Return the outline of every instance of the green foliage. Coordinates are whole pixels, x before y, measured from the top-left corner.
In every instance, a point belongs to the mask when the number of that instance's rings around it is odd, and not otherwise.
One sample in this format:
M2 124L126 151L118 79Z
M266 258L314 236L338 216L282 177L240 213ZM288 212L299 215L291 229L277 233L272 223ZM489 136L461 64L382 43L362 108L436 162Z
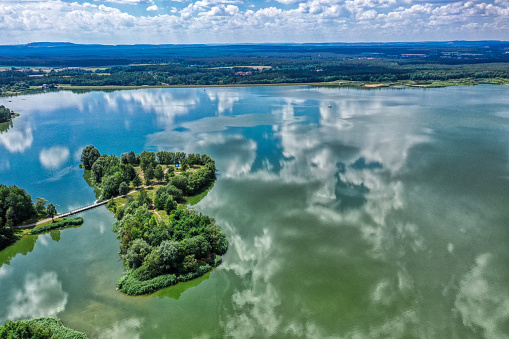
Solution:
M44 213L46 204L48 202L47 200L43 198L37 197L36 200L35 206L36 212L40 214L43 213Z
M36 216L36 211L30 195L23 189L21 189L16 186L7 186L0 183L0 218L3 219L4 225L12 225L10 226L18 225L23 221L32 218Z
M64 327L59 319L55 318L45 317L30 320L10 321L0 327L0 339L42 339L46 338L57 339L87 339L87 336L83 333Z
M136 174L132 181L134 187L139 187L142 183L142 182L139 176Z
M211 269L209 264L218 265L221 261L216 257L225 253L227 246L226 236L221 231L219 226L213 224L213 219L181 206L171 211L170 216L170 223L158 222L156 217L149 212L146 205L141 203L138 199L128 201L121 219L114 223L114 229L120 240L120 252L125 254L126 266L132 270L119 281L119 288L127 294L145 294L180 281L186 281L202 274ZM160 278L171 274L173 279Z
M143 188L138 192L138 197L137 195L136 199L139 203L141 205L151 206L152 205L152 201L148 195L146 190L147 189Z
M11 114L14 112L11 112L11 110L2 105L0 105L0 123L7 122L11 120L12 119Z
M66 219L65 220L58 222L42 226L38 226L32 229L30 233L33 234L38 234L49 231L54 229L61 228L69 226L77 226L83 224L84 221L82 217L78 217L74 218Z
M57 215L57 211L55 206L51 203L47 205L46 212L47 216L51 217L52 218Z
M184 193L193 194L207 188L215 179L215 162L207 155L160 151L156 153L143 151L139 156L132 152L122 154L120 158L108 155L101 155L93 166L94 177L101 178L100 184L97 180L94 184L102 186L103 199L127 193L130 180L136 187L142 183L132 166L138 162L148 182L155 176L157 180L162 180L164 176L163 165L167 166L177 162L189 166L195 166L192 171L173 177L170 183L156 191L153 203L144 187L138 192L135 199L128 197L125 206L116 208L116 216L118 220L112 226L120 241L120 252L129 271L126 276L119 280L119 288L128 294L144 294L174 283L191 279L210 270L210 264L216 264L216 256L226 253L227 246L226 237L212 219L178 205L177 202L185 202ZM169 223L159 221L155 214L149 213L153 206L159 210L165 210L169 217ZM169 173L174 171L170 166Z
M100 157L100 153L99 152L93 145L88 145L83 149L81 157L81 160L83 164L87 170L91 170L92 167L96 160Z
M141 280L136 277L135 271L131 271L117 281L117 288L128 295L143 295L152 293L160 289L174 285L179 282L182 282L194 279L210 271L212 266L204 264L198 267L194 270L196 271L185 274L178 275L172 274L164 274L148 280ZM137 275L142 275L139 271Z
M143 172L147 171L148 166L151 166L153 171L157 164L155 152L143 151L140 155L140 166Z
M174 200L172 195L169 195L166 199L166 201L164 205L164 210L169 214L177 208L177 202Z
M174 271L178 268L177 266L181 259L182 253L180 245L178 242L170 240L163 240L157 249L161 259L161 270L164 272L169 272Z
M154 172L154 177L157 179L155 180L162 181L164 178L164 172L162 166L159 164L158 164L155 169Z
M128 249L125 258L126 263L129 268L137 268L141 266L146 256L151 252L151 248L144 239L135 239L132 243Z
M129 185L125 182L121 182L119 186L119 194L123 196L129 193Z

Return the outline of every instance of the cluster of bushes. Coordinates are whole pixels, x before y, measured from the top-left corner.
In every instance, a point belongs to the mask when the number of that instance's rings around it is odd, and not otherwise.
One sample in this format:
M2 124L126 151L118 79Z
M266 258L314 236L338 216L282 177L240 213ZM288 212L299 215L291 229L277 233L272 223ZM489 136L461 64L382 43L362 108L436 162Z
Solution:
M138 280L133 274L132 271L128 273L117 281L117 287L125 293L129 295L138 295L149 294L166 287L171 286L179 282L182 282L194 279L208 272L212 268L209 264L205 264L198 267L196 271L181 275L169 274L164 274L149 280L143 281Z
M64 327L61 321L58 318L44 317L30 320L10 321L0 327L0 338L5 339L23 338L24 339L43 339L47 338L56 339L87 339L86 334Z
M221 264L221 255L226 252L228 245L226 238L220 227L214 224L214 220L193 210L189 210L184 206L174 204L172 208L166 210L169 215L169 223L159 221L154 214L150 213L148 208L150 201L149 197L139 195L136 199L129 199L125 206L117 211L117 216L119 220L115 222L113 228L120 241L120 253L125 260L125 264L129 272L117 282L118 288L127 294L146 294L181 281L189 280L208 272L212 267ZM179 191L169 185L164 193L174 202L181 198L170 193Z
M65 220L58 222L42 226L38 226L32 229L30 233L35 235L55 229L61 228L69 226L77 226L83 224L84 221L82 217L78 217L74 218L66 219Z

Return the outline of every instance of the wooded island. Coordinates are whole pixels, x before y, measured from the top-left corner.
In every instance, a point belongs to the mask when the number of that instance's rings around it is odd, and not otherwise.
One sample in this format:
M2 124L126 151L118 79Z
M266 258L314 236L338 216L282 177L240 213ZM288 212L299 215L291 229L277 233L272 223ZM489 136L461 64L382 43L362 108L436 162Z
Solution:
M120 158L113 155L101 155L93 145L89 145L83 150L81 159L85 168L85 177L95 189L100 199L111 199L106 206L115 214L117 220L112 227L120 241L120 250L127 272L117 283L118 288L125 293L131 295L147 294L182 281L190 280L202 275L221 263L221 256L226 252L228 245L225 235L213 219L183 205L186 201L185 197L197 195L208 189L215 180L215 162L207 155L164 152L123 153ZM146 186L140 188L143 181Z

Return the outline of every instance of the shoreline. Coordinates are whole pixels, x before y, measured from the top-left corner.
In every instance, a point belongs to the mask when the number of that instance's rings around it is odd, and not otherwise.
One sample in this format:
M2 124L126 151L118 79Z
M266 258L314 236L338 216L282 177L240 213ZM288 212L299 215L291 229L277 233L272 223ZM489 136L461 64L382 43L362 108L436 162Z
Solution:
M509 85L509 78L488 78L480 79L464 78L462 79L456 79L445 81L418 81L406 80L394 82L381 83L377 82L347 81L319 82L312 82L294 83L294 82L263 84L252 83L238 84L189 85L153 85L131 86L114 85L100 86L80 86L64 85L48 90L32 89L22 92L0 93L0 97L9 97L21 95L47 93L58 91L109 91L142 89L151 88L149 89L160 88L222 88L245 87L298 86L327 87L367 89L398 88L404 87L413 88L439 88L457 86L496 85Z

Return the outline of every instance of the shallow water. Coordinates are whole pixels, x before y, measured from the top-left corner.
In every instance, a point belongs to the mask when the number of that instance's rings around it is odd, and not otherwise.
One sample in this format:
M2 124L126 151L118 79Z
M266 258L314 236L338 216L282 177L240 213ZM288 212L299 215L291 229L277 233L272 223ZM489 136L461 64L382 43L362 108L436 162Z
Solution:
M32 197L46 197L61 213L94 201L94 193L87 185L78 166L81 149L91 143L103 153L120 155L124 151L161 150L207 153L217 161L218 179L212 191L194 208L215 218L228 235L230 247L221 266L204 277L142 297L128 297L115 290L115 283L124 270L118 255L118 242L111 229L114 217L103 207L83 213L86 222L80 227L28 237L0 253L0 321L43 316L57 316L69 327L86 332L91 338L294 337L495 338L509 337L509 132L509 88L505 86L452 87L440 89L395 89L367 90L294 86L203 89L151 89L77 94L62 92L0 99L0 103L21 114L8 130L0 131L0 182L25 188Z

